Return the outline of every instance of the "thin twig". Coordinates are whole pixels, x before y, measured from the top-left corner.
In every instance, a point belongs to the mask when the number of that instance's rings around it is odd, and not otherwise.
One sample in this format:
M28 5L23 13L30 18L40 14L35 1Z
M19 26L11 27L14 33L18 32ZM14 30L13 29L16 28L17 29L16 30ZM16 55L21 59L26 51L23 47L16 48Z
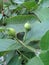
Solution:
M24 43L18 39L16 39L19 43L25 47L33 52L37 52L35 51L37 50L29 46L26 46L25 43Z
M28 60L30 59L27 57L17 49L17 50L22 56Z

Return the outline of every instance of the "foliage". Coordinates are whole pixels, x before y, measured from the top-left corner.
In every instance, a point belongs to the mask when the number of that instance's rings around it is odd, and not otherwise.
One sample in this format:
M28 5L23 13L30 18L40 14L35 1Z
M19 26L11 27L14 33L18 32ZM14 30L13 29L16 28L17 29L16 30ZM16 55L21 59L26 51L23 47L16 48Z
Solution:
M49 65L49 0L0 0L0 57L1 61L0 59L0 64L7 65ZM27 27L27 29L30 28L30 29L28 32L25 28ZM27 25L24 24L28 23L27 24ZM28 24L29 22L29 26Z

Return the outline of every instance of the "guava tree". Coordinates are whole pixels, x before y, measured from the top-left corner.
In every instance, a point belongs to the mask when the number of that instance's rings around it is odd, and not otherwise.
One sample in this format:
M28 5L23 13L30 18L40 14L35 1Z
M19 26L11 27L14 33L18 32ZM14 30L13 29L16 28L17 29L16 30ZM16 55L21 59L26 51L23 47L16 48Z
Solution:
M49 0L0 0L0 65L49 65Z

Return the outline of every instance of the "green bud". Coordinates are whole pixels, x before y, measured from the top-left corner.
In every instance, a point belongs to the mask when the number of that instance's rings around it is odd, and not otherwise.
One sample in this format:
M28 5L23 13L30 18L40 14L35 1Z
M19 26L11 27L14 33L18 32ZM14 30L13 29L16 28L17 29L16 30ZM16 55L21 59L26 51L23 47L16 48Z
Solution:
M24 28L28 31L32 30L31 29L31 27L30 23L25 23Z

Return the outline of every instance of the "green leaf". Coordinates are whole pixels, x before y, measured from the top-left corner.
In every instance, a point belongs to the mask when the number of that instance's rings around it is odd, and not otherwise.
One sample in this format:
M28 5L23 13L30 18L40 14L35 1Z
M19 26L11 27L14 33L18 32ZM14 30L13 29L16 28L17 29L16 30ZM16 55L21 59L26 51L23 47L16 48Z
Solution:
M49 21L49 8L43 8L39 7L38 10L37 8L35 12L34 10L34 12L40 20L41 22L45 22Z
M31 59L31 61L30 59L26 65L44 65L40 59L41 58L35 57Z
M21 61L22 61L20 56L16 55L16 57L15 55L7 65L21 65Z
M8 39L0 39L0 53L2 51L6 51L18 49L21 47L21 44L20 44L14 40Z
M27 1L29 2L24 2L22 5L28 10L33 10L37 8L37 5L35 1Z
M49 51L45 52L44 52L40 54L40 55L35 57L28 61L29 62L25 65L33 65L31 64L36 65L49 65Z
M44 22L38 23L40 22L36 22L30 25L32 25L31 28L31 32L30 30L26 36L26 43L34 40L41 40L42 36L49 30L49 22Z
M15 52L13 51L9 51L5 54L7 55L4 55L7 65L13 57Z
M23 24L27 22L27 21L32 22L33 22L37 19L36 16L32 15L19 15L17 16L8 18L4 20L5 23L10 24Z
M40 54L40 58L44 64L45 65L49 65L49 51L45 52L44 52Z
M42 2L41 6L44 7L49 7L49 0L42 0Z
M42 38L40 44L41 49L44 50L48 50L49 48L49 29L44 36Z

